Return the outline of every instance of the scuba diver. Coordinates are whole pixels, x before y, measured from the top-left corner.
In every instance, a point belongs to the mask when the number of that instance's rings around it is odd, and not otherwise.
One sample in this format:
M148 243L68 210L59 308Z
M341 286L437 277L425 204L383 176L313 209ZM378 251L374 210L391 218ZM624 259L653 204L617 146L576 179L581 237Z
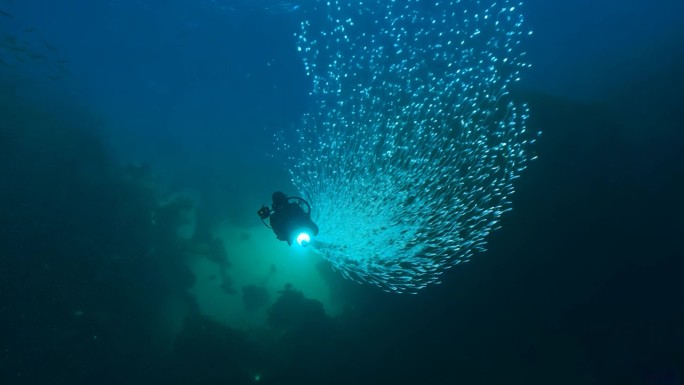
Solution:
M257 213L264 224L274 232L278 240L285 241L290 245L295 242L302 246L306 246L310 242L312 237L318 235L318 227L310 218L311 209L309 203L301 197L287 197L283 192L277 191L272 194L272 205L270 209L265 205L260 208ZM270 227L264 220L269 217Z

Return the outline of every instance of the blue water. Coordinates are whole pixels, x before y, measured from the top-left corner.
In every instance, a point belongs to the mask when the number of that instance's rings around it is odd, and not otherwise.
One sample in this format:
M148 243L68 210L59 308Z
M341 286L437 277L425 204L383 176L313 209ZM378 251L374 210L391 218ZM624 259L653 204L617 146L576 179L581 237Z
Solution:
M519 159L537 158L509 184L515 189L500 217L478 239L478 258L439 273L440 285L422 285L418 295L402 296L345 280L341 269L323 258L314 263L277 241L254 213L277 190L299 193L273 137L281 132L296 146L304 115L315 113L315 129L340 111L318 109L316 89L298 49L318 46L300 41L302 21L317 27L346 24L324 18L326 7L320 0L140 0L68 1L0 0L0 384L400 384L404 383L677 385L684 374L681 241L683 184L681 92L684 87L684 1L525 1L519 11L532 34L521 41L522 62L531 64L510 89L513 101L529 107L528 134L542 133ZM374 231L389 246L380 251L387 262L424 244L409 242L394 254L396 227L375 226ZM351 205L327 206L352 236L370 222L344 218ZM390 110L405 118L401 93L378 92ZM413 2L406 14L427 15L450 2ZM346 50L335 74L343 77L354 65ZM379 220L396 208L372 207ZM292 269L309 261L308 277ZM381 12L358 12L368 23ZM494 182L479 186L487 194L500 185ZM206 273L198 268L198 261L217 268ZM397 220L408 225L421 222L413 216ZM346 245L335 244L341 255L349 255ZM462 0L478 8L490 2ZM375 183L363 191L381 195ZM474 201L458 207L481 209ZM360 165L353 156L347 165Z

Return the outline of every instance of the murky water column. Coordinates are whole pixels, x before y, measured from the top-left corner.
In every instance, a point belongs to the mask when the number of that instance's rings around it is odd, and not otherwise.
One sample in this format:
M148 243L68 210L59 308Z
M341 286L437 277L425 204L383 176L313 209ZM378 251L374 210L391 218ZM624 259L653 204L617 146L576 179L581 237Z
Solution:
M395 0L348 1L318 1L319 15L302 23L297 44L313 82L313 108L304 118L294 138L279 141L279 149L286 154L293 183L310 202L321 231L312 247L330 261L344 276L358 282L374 284L388 291L414 293L432 283L438 283L440 275L450 267L469 260L475 253L485 250L487 234L497 228L501 215L509 209L514 180L522 173L531 157L528 147L535 139L526 133L527 105L514 103L508 90L519 78L521 71L528 67L520 42L528 35L518 2L455 1Z

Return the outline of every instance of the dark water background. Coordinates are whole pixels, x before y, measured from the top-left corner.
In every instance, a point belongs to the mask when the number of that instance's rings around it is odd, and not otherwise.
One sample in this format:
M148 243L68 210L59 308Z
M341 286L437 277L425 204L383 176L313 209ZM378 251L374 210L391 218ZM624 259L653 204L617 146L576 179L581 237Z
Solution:
M527 2L526 15L535 35L528 48L533 66L517 93L532 106L530 127L544 130L536 149L539 157L518 182L513 211L503 219L503 228L490 237L489 251L449 272L440 286L430 287L417 296L388 295L370 287L354 285L331 273L325 276L347 303L345 312L333 317L296 291L286 289L271 308L268 328L255 333L232 329L199 314L187 292L195 279L186 264L186 253L199 245L215 245L217 259L222 249L210 231L220 221L253 225L255 207L288 180L278 163L267 156L273 131L295 124L306 109L309 80L304 75L292 35L312 3L243 2L161 1L58 2L0 0L0 43L0 147L0 384L9 384L563 384L682 384L684 373L683 241L684 148L682 91L684 87L684 5L679 1L624 1ZM196 234L189 240L176 236L191 202L160 199L162 193L195 190L202 202ZM163 320L168 309L180 307L189 315L171 339ZM17 51L11 36L31 42L31 52Z

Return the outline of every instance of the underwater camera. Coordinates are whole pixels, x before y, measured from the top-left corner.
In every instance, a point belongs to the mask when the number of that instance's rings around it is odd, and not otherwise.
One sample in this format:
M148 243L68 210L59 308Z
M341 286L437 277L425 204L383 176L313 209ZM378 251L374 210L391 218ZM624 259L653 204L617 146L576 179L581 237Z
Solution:
M264 205L257 211L258 216L263 220L267 218L271 215L271 209L268 207Z

